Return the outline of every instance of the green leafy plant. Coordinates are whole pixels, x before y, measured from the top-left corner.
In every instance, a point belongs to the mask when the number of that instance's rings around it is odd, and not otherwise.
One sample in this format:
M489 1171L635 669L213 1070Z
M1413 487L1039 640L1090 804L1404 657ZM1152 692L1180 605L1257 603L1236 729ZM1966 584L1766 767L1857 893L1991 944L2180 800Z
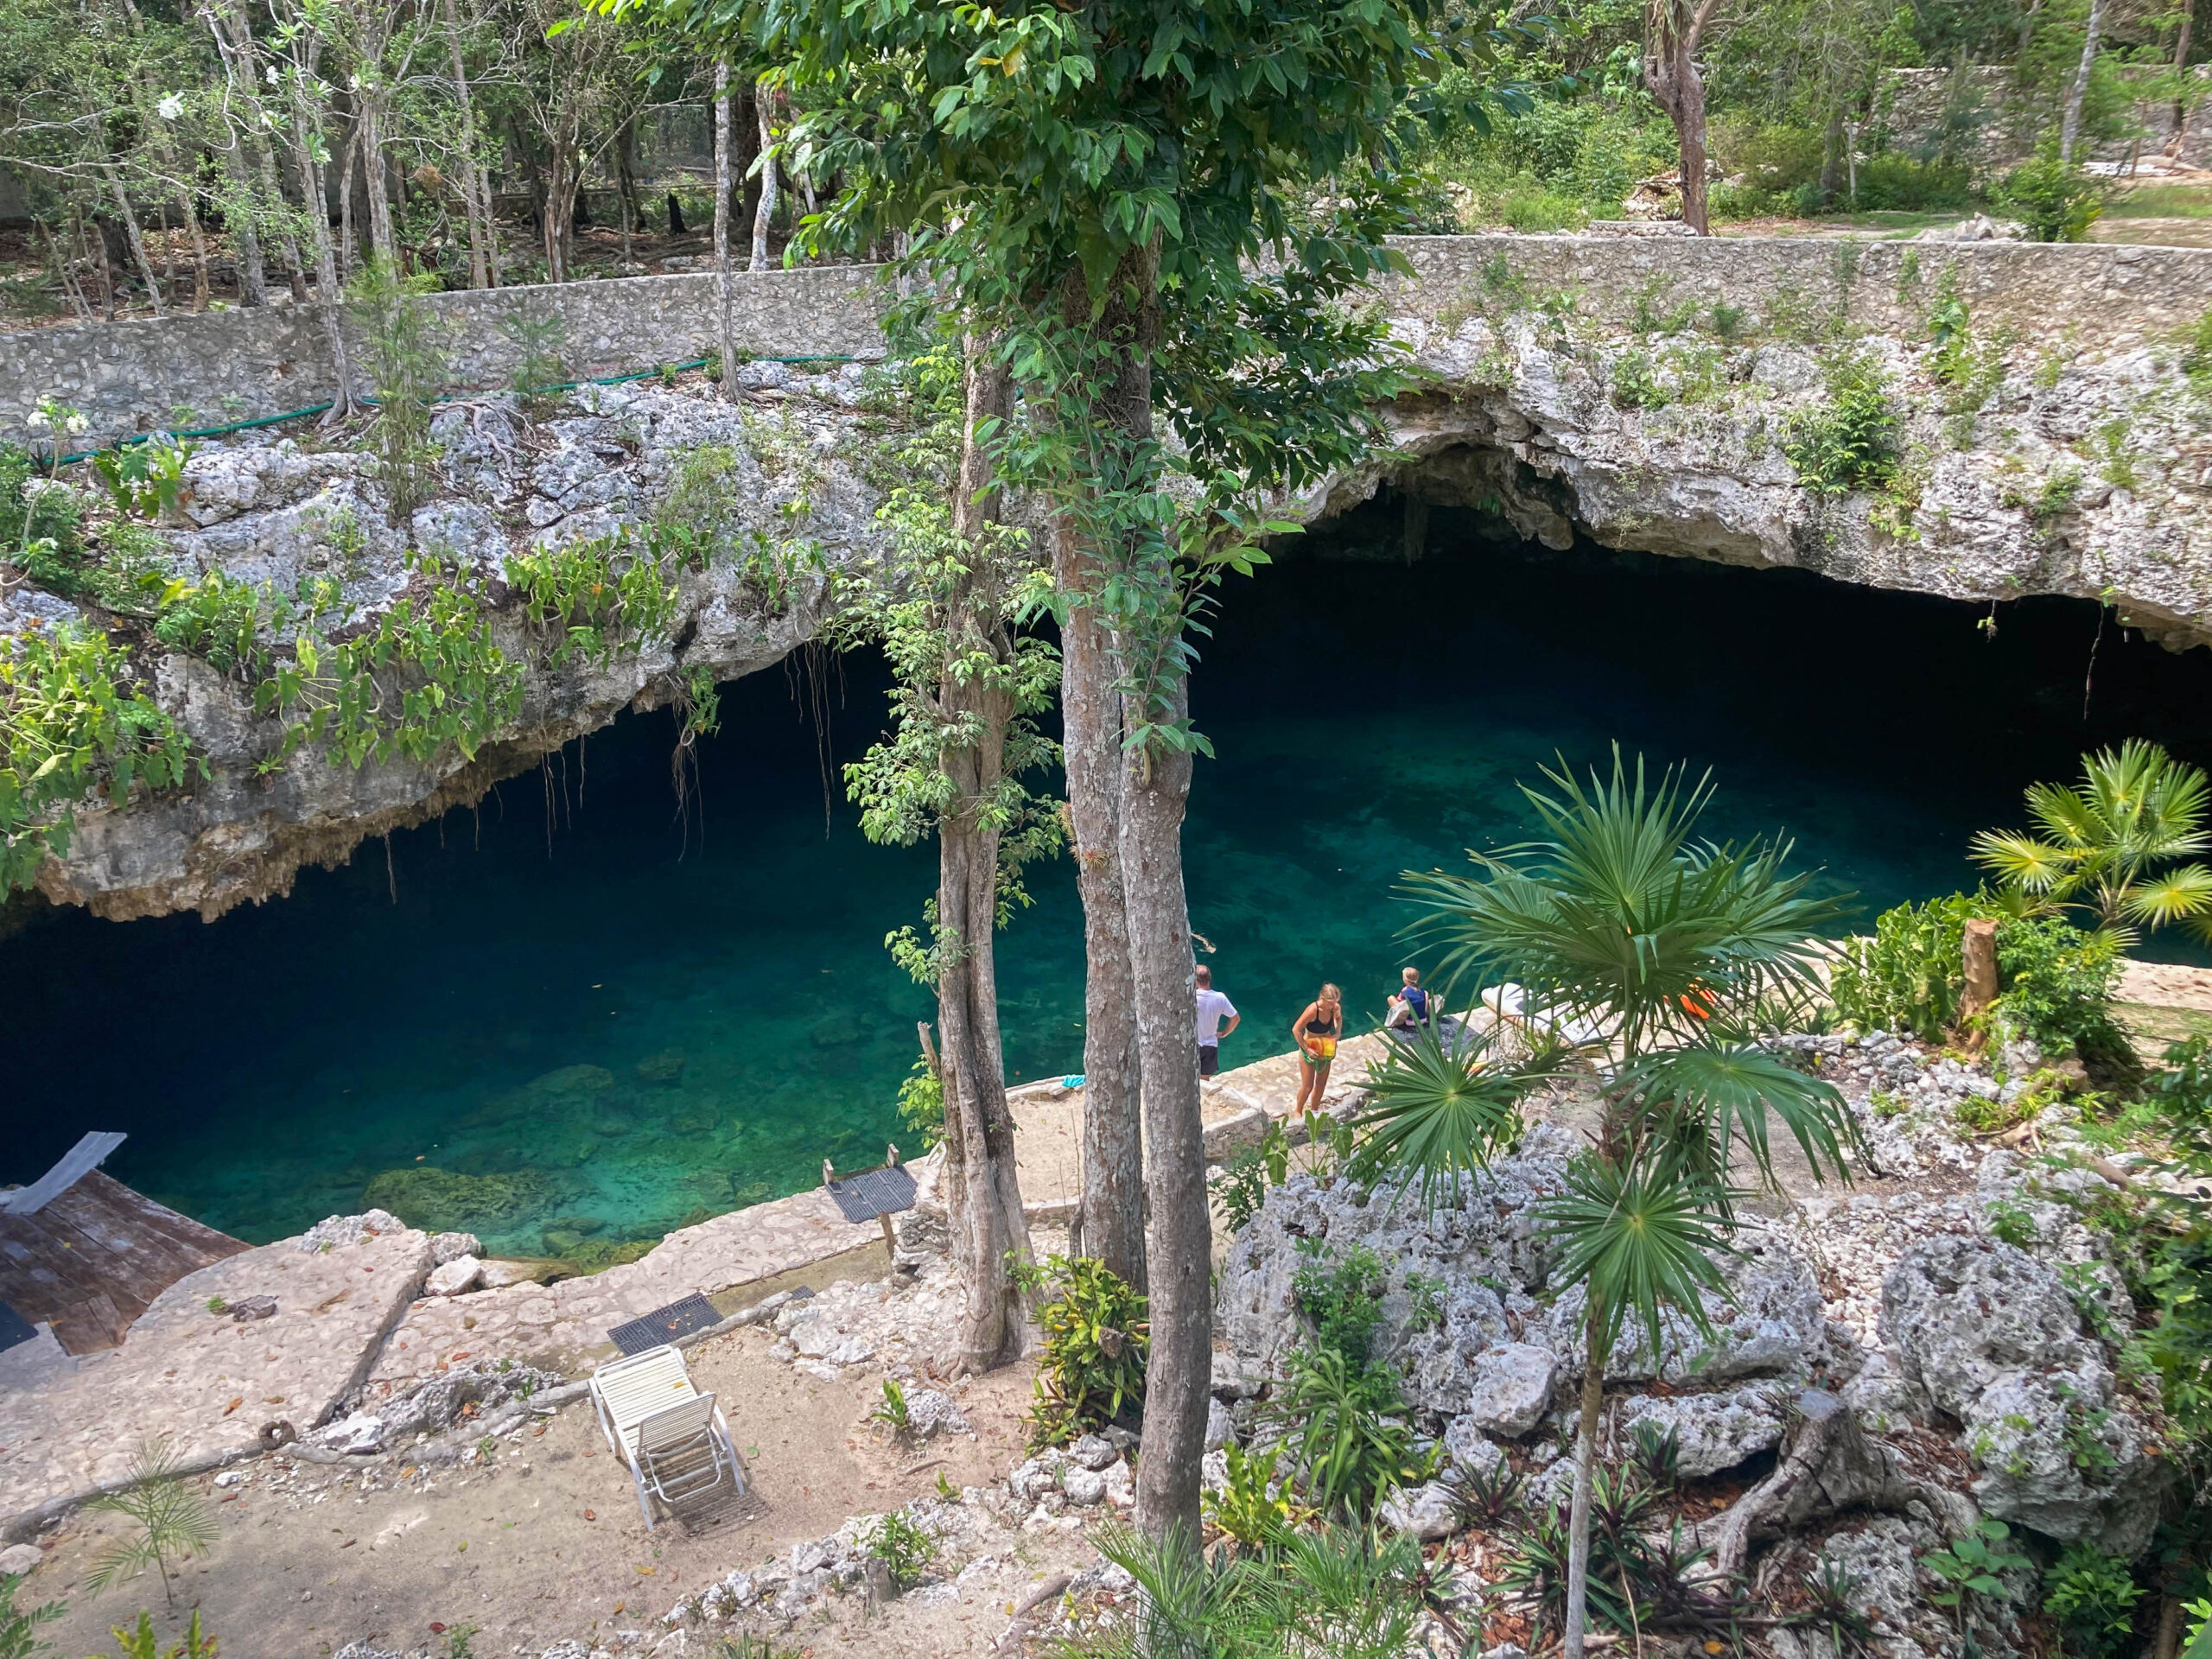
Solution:
M2090 226L2105 209L2106 187L2078 168L2049 157L2036 157L2022 162L2003 175L1993 193L1998 207L2024 221L2033 240L2046 242L2079 242L2086 239Z
M1452 1464L1440 1478L1459 1529L1494 1527L1522 1504L1525 1476L1503 1456L1488 1465Z
M939 1549L938 1541L902 1511L893 1511L877 1517L865 1532L862 1541L871 1556L886 1563L896 1585L902 1589L911 1589L922 1581L937 1559Z
M1268 1184L1267 1164L1259 1148L1246 1147L1236 1151L1208 1184L1214 1200L1221 1206L1230 1233L1240 1233L1263 1205Z
M184 466L198 450L197 442L161 432L135 445L105 450L93 457L92 465L119 512L149 518L175 513L182 501Z
M22 1576L0 1577L0 1659L37 1659L37 1656L52 1651L51 1645L40 1640L35 1634L40 1626L59 1620L67 1610L61 1602L47 1603L18 1611L14 1601L23 1581Z
M505 580L521 596L530 624L548 641L543 659L555 665L576 654L601 665L613 658L617 633L626 635L633 649L644 649L669 638L677 613L679 591L664 573L664 536L651 524L641 534L626 524L610 535L510 556L505 563Z
M1962 945L1964 922L1989 912L1986 899L1958 893L1916 905L1909 902L1879 914L1872 937L1846 940L1830 970L1830 994L1840 1016L1863 1029L1907 1031L1926 1041L1939 1040L1956 1018L1963 982Z
M1878 491L1888 487L1897 477L1900 461L1898 415L1891 399L1889 383L1879 362L1870 354L1853 350L1834 353L1824 365L1827 400L1823 405L1798 413L1789 422L1783 448L1802 486L1817 496L1835 497L1859 491Z
M912 1427L910 1410L903 1389L895 1379L886 1377L881 1385L882 1400L870 1413L870 1421L882 1423L888 1427L894 1436L904 1436Z
M65 623L47 630L15 636L13 654L0 653L0 894L29 885L45 855L65 852L73 829L75 803L96 786L113 803L126 801L136 781L160 789L182 783L192 763L188 737L148 693L133 689L129 659L101 632Z
M127 1469L124 1489L97 1498L86 1506L89 1511L116 1516L125 1523L124 1535L99 1549L83 1580L94 1595L151 1566L161 1577L166 1599L173 1608L172 1568L185 1560L207 1554L218 1536L213 1508L185 1485L181 1469L163 1442L148 1441L138 1449Z
M1997 1007L2008 1025L2051 1054L2075 1052L2133 1077L2139 1069L2126 1039L2110 1017L2120 963L2120 942L2107 931L2086 932L2059 918L2024 918L2004 921L1996 937L2000 993Z
M404 276L381 257L373 257L347 288L346 306L361 330L364 364L374 389L378 410L372 433L391 524L403 524L435 491L438 448L430 435L431 410L447 370L435 315L418 297L441 286L435 275Z
M1586 1606L1591 1626L1632 1639L1662 1621L1672 1628L1727 1632L1739 1617L1738 1586L1726 1580L1698 1581L1693 1577L1705 1554L1684 1543L1679 1520L1662 1531L1659 1494L1635 1468L1599 1465L1592 1473ZM1564 1511L1555 1507L1507 1517L1511 1554L1496 1581L1501 1589L1530 1599L1544 1627L1556 1630L1565 1621L1568 1599L1569 1529Z
M920 1135L925 1150L937 1147L944 1138L944 1102L942 1079L925 1057L916 1061L909 1076L900 1084L896 1104L898 1118L906 1129Z
M1293 1351L1289 1376L1268 1406L1268 1418L1282 1427L1291 1459L1290 1471L1306 1502L1324 1513L1369 1519L1383 1497L1402 1484L1424 1479L1433 1467L1434 1457L1417 1454L1395 1376L1388 1368L1357 1365L1334 1346L1318 1346Z
M1948 1549L1939 1549L1922 1557L1919 1564L1940 1581L1941 1587L1927 1594L1931 1604L1953 1610L1961 1640L1966 1639L1971 1599L2001 1595L2004 1590L2000 1573L2033 1570L2033 1560L2008 1548L2012 1530L2004 1522L1986 1516L1968 1533L1953 1542Z
M1350 1366L1361 1369L1370 1364L1374 1335L1382 1319L1387 1268L1381 1257L1366 1246L1356 1245L1342 1250L1332 1249L1323 1239L1299 1239L1300 1261L1293 1274L1293 1304L1312 1325L1316 1344L1340 1354Z
M118 1659L217 1659L219 1643L214 1637L202 1633L200 1610L195 1607L190 1612L187 1630L181 1639L163 1651L149 1613L142 1610L136 1626L111 1626L110 1634L118 1644Z
M2194 860L2212 847L2212 791L2202 769L2173 760L2160 746L2139 739L2084 756L2082 781L2074 785L2037 784L2025 791L2032 832L1986 830L1974 837L1972 855L1997 878L2003 893L2033 914L2078 912L2124 944L2134 943L2138 929L2183 925L2212 940L2212 867Z
M1033 1444L1065 1444L1088 1432L1133 1415L1141 1405L1149 1332L1147 1299L1096 1260L1054 1255L1039 1264L1014 1264L1016 1280L1030 1291L1050 1293L1039 1314L1045 1340L1030 1419Z
M1986 1212L1988 1229L1992 1236L2003 1243L2024 1249L2031 1247L2037 1240L2037 1233L2032 1217L2024 1206L2011 1199L1999 1199L1990 1205Z
M264 668L268 652L260 643L263 633L276 625L279 614L264 587L229 578L217 569L163 604L155 623L154 636L163 645L201 657L219 671L251 681Z
M1201 1499L1205 1522L1248 1548L1281 1541L1311 1515L1296 1501L1288 1480L1276 1473L1282 1443L1248 1452L1232 1440L1224 1448L1227 1475L1222 1490L1206 1491Z

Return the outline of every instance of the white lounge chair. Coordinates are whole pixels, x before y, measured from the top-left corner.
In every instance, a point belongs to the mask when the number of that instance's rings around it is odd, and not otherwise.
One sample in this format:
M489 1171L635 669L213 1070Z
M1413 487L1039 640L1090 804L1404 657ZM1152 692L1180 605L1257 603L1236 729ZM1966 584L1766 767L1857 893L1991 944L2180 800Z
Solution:
M1562 1020L1547 1009L1529 1006L1523 987L1510 982L1483 990L1480 1001L1503 1024L1510 1024L1533 1033L1541 1032L1576 1050L1605 1047L1611 1038L1609 1027L1586 1017Z
M653 1499L674 1515L724 1491L732 1495L744 1491L743 1478L727 1424L712 1393L702 1394L695 1389L679 1351L664 1344L600 1367L591 1379L592 1397L610 1447L630 1469L649 1530L656 1525Z

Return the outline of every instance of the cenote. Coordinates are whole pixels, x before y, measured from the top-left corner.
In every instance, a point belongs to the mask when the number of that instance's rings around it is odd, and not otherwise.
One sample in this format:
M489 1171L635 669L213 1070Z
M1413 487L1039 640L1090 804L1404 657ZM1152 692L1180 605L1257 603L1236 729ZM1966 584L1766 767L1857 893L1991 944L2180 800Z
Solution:
M823 1160L871 1162L896 1126L893 1102L931 1004L884 953L885 933L916 919L934 874L931 849L869 847L824 771L858 753L880 726L880 665L859 658L826 670L816 696L797 668L724 687L721 733L702 747L689 833L674 811L667 714L632 715L466 812L363 848L342 870L303 872L293 896L206 925L189 916L115 925L73 911L41 913L0 943L0 1182L29 1179L86 1128L129 1130L113 1173L185 1211L256 1243L410 1192L422 1223L466 1222L503 1253L583 1253L813 1183ZM2072 775L2082 748L2139 733L2203 763L2212 659L2164 652L2079 602L2031 601L1987 608L1596 548L1547 553L1467 514L1437 509L1421 560L1404 560L1387 494L1224 593L1193 689L1197 716L1219 757L1200 765L1186 835L1192 922L1245 1022L1224 1051L1228 1065L1287 1047L1288 1021L1324 978L1344 983L1355 1024L1376 1015L1404 955L1396 877L1521 837L1532 822L1516 787L1555 760L1601 761L1610 746L1716 772L1715 836L1786 830L1826 891L1855 893L1854 917L1973 881L1966 841L1980 826L2016 822L2024 784ZM1001 958L1008 1076L1019 1080L1081 1069L1081 925L1065 861L1032 873L1034 902L1003 938ZM438 1213L436 1170L476 1178L474 1214Z

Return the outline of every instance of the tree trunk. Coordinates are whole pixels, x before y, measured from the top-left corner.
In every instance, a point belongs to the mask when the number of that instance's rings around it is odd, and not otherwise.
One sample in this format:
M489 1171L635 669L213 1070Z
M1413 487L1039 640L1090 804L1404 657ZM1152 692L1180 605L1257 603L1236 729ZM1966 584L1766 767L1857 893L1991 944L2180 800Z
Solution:
M2186 135L2190 110L2185 79L2192 36L2194 3L2192 0L2182 11L2174 62L2177 92L2172 111L2172 130L2164 147L2166 155L2178 158Z
M350 282L360 261L354 203L360 175L359 156L361 124L356 118L339 157L338 193L340 213L337 254L340 280ZM365 207L365 187L359 188Z
M1990 918L1974 918L1964 923L1962 942L1963 992L1959 1009L1958 1024L1970 1032L1969 1042L1976 1052L1986 1042L1987 1032L1977 1024L1998 997L1999 986L1995 948L1998 922Z
M461 122L461 185L468 232L472 288L481 289L495 286L488 246L493 234L488 196L479 164L476 130L454 0L442 0L456 103Z
M942 948L938 995L949 1165L957 1172L948 1190L955 1253L966 1298L957 1363L968 1372L981 1374L1019 1356L1026 1332L1021 1294L1009 1270L1009 1255L1026 1260L1031 1251L1016 1171L1014 1124L1006 1099L995 991L995 950L1000 834L985 816L1003 779L1004 743L1014 710L1009 692L980 675L945 673L936 689L936 701L948 722L961 721L977 734L975 743L943 754L954 798L939 823L941 874L938 915ZM970 340L966 353L966 422L953 522L956 538L967 546L981 547L998 514L988 458L974 435L983 423L1007 419L1013 408L1009 375ZM947 600L947 664L969 662L980 652L1004 659L1011 655L984 557L976 557Z
M1707 209L1706 91L1695 58L1702 32L1719 1L1702 0L1693 13L1689 0L1647 0L1647 35L1643 69L1646 87L1671 120L1679 140L1682 219L1700 236L1710 235Z
M734 337L733 328L733 276L730 253L732 109L728 65L717 64L715 74L715 206L713 233L721 370L720 393L724 401L736 402Z
M370 237L372 253L396 274L400 267L384 141L384 115L380 92L360 97L359 124L365 153Z
M1584 1659L1587 1614L1587 1582L1590 1550L1590 1518L1605 1368L1608 1354L1602 1346L1604 1308L1593 1295L1588 1301L1586 1325L1586 1365L1581 1394L1575 1455L1575 1474L1569 1517L1570 1547L1562 1642L1563 1659Z
M1098 571L1071 524L1065 520L1054 527L1055 582L1068 603L1062 630L1064 753L1074 855L1085 925L1086 989L1081 1198L1077 1223L1077 1248L1141 1291L1146 1285L1142 1145L1135 995L1119 861L1121 708L1107 631L1096 605Z
M1819 188L1823 209L1831 205L1834 200L1843 137L1843 123L1840 115L1831 116L1827 128Z
M2091 0L2085 33L2084 46L2075 77L2069 91L2061 130L2059 157L2062 165L2071 167L2078 138L2086 93L2091 77L2100 39L2105 0Z
M771 119L772 99L763 95L756 86L755 101L760 143L760 194L753 220L750 270L763 273L769 269L768 236L779 199L778 167L772 150Z
M322 317L331 352L336 382L332 404L322 424L334 424L356 412L350 358L342 325L340 285L338 278L321 171L311 148L312 122L302 95L295 86L291 130L292 147L316 263L316 305Z
M160 283L146 251L141 229L121 180L112 163L102 163L101 170L124 233L127 245L146 285L156 318L167 317L168 312Z

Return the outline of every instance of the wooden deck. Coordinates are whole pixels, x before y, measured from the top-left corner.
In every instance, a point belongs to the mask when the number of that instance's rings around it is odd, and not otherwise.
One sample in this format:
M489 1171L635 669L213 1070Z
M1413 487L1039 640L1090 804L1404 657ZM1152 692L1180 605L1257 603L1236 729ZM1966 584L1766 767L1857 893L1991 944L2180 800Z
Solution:
M62 1348L73 1356L112 1347L158 1295L187 1274L251 1247L168 1209L96 1170L88 1170L29 1215L0 1210L0 1299L33 1324L48 1322Z

